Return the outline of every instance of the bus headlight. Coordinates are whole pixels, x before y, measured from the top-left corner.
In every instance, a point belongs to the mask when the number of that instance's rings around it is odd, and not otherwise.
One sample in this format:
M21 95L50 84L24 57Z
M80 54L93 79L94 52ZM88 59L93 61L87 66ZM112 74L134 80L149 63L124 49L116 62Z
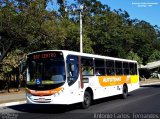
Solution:
M54 97L58 96L63 93L64 89L63 87L60 91L54 94L53 93Z

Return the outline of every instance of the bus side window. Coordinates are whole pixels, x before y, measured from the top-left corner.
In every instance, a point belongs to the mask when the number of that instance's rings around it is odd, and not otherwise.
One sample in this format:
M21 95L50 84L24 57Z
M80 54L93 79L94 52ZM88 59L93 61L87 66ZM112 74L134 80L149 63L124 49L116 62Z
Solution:
M123 75L122 68L122 62L120 61L115 61L115 63L116 75Z
M130 71L130 75L137 75L137 63L130 63L129 65Z
M103 76L101 75L105 75L105 60L101 59L95 59L95 75L99 76L99 75Z
M136 76L137 74L137 63L135 63L135 67L134 68Z
M123 62L123 71L124 75L129 75L129 63L127 62Z
M92 76L94 74L93 69L94 69L93 66L93 58L89 58L83 57L81 59L81 63L82 67L81 65L82 70L80 71L82 71L82 75L85 76Z
M106 60L106 75L115 75L115 65L114 60Z
M134 66L135 68L134 63L129 63L130 75L134 75L136 73L134 72L135 70Z
M85 66L83 66L82 69L82 75L89 76L89 75L93 75L93 67Z

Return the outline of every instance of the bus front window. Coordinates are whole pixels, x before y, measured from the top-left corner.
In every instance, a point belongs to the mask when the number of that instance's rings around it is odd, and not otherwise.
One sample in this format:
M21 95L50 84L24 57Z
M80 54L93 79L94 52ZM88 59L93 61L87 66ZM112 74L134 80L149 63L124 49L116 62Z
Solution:
M65 70L65 65L63 60L46 59L41 60L40 58L40 60L32 61L29 62L28 73L28 74L30 78L27 82L27 88L34 90L48 90L56 88L63 85L64 84L66 79Z
M45 74L45 78L55 82L56 83L60 83L65 81L65 77L64 62L62 61L52 61L52 63L47 63L46 65L46 69L47 69Z

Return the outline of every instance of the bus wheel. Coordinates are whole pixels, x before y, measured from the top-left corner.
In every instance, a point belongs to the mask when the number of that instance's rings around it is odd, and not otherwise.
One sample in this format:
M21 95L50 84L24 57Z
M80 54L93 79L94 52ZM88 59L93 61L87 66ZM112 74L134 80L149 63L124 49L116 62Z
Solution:
M89 92L87 91L85 91L84 96L84 97L83 101L81 105L83 109L84 109L88 108L91 104L91 96Z
M128 89L127 85L124 85L123 87L122 98L125 99L127 98L128 93Z

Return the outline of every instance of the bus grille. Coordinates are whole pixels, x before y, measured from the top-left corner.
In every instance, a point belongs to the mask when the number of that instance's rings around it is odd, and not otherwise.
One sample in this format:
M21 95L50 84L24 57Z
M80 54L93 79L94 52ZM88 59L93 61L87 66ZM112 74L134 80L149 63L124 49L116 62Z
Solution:
M51 99L41 98L37 98L39 99L35 99L32 101L39 103L50 103L51 101Z

